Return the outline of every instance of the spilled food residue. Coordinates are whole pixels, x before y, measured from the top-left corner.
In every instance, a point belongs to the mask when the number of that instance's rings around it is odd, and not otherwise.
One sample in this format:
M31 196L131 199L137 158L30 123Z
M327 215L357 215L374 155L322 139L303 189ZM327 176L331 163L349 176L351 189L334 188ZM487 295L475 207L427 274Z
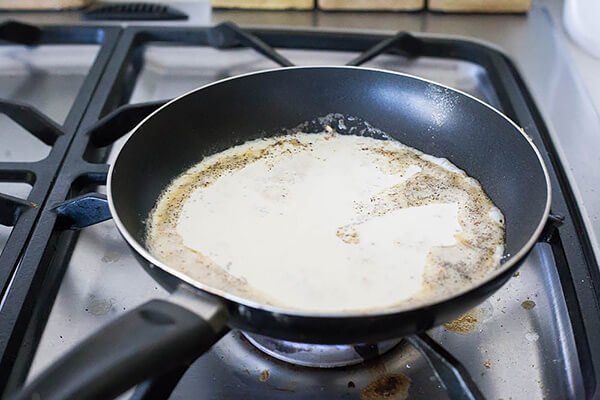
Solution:
M485 315L485 311L482 307L477 307L463 315L451 321L444 324L445 329L461 334L466 334L470 333L477 328L483 319Z
M268 380L270 376L269 370L264 370L260 372L259 380L262 382L264 382Z
M487 359L484 363L483 365L487 368L489 368L487 369L491 368L491 363L490 359Z
M107 314L112 308L113 304L113 299L97 299L91 295L89 301L85 309L85 311L93 315L98 316Z
M102 262L107 263L113 263L119 260L121 255L119 252L111 251L109 251L105 253L101 260Z
M536 305L535 301L527 300L521 303L521 305L524 309L529 310L533 309Z
M403 400L407 398L409 389L411 383L411 379L401 374L388 374L383 376L372 382L361 391L360 395L362 400Z

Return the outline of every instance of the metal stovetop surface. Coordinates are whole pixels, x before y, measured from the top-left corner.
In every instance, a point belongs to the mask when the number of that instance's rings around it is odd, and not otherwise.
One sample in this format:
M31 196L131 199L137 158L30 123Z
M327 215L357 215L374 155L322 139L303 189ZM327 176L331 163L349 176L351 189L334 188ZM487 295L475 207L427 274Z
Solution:
M442 327L432 330L432 335L462 362L488 399L576 399L582 397L583 385L568 315L549 244L539 243L526 261L519 274L475 312L481 322L471 332L463 334L449 331ZM446 399L446 394L428 366L409 345L402 343L383 357L363 365L327 370L296 367L272 359L257 351L235 331L230 333L190 368L173 394L172 399L278 398L361 398L361 393L371 382L390 374L401 374L411 379L408 399ZM166 293L139 267L112 222L108 221L85 229L81 233L59 291L30 372L30 378L90 333L122 313L152 297L165 297ZM140 102L173 97L208 82L249 71L273 67L272 63L248 49L220 51L206 48L149 45L144 52L144 67L138 77L131 102ZM369 66L398 70L435 80L470 93L496 106L498 101L484 69L468 62L421 58L412 62L396 56L383 55L370 62ZM283 54L298 64L341 64L355 57L355 53L285 50ZM116 154L122 139L114 146L112 155Z

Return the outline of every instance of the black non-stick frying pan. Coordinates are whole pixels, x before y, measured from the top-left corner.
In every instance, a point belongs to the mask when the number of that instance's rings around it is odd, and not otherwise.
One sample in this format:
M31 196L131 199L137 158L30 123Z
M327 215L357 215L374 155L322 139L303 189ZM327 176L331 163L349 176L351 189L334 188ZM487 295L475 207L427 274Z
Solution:
M452 399L478 398L479 394L469 381L460 379L460 370L427 351L434 343L415 335L459 316L483 301L502 286L516 270L539 236L549 214L550 188L547 172L539 153L527 135L514 123L498 111L471 96L425 80L402 74L355 67L298 67L258 72L216 82L188 93L166 104L138 125L113 164L108 179L108 201L117 227L142 264L153 277L173 294L166 300L153 300L120 317L66 355L20 393L17 399L107 399L148 378L195 359L221 337L227 326L291 341L321 344L375 343L388 339L406 337L426 354L445 380ZM272 135L329 113L340 113L361 118L401 142L438 157L445 157L479 181L490 198L503 211L506 221L505 263L490 278L451 297L411 309L392 309L357 315L303 313L249 301L207 286L158 261L146 250L144 241L145 221L161 192L171 180L206 156L258 137Z

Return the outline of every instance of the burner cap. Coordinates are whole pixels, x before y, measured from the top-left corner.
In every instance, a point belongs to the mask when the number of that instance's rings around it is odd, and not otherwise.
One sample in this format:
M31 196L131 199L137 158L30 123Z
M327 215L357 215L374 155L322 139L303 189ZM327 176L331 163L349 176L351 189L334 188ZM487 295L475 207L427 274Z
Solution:
M399 343L402 339L393 339L375 344L331 345L322 345L301 343L284 340L275 339L261 335L242 332L245 337L256 347L265 353L273 357L283 361L301 366L323 368L332 368L358 364L362 362L379 356L390 350Z

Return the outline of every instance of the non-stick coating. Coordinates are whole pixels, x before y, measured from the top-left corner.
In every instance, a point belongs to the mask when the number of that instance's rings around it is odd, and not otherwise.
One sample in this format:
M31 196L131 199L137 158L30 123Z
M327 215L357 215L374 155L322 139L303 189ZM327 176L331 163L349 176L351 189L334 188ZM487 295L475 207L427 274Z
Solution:
M119 154L111 175L111 196L117 219L140 246L144 246L144 223L162 190L177 176L205 156L258 137L268 135L330 113L340 113L360 117L399 141L437 157L445 157L479 181L492 200L504 213L506 220L506 258L516 254L531 240L546 217L549 192L545 171L536 152L525 136L506 118L487 106L459 92L409 76L370 69L330 67L306 67L273 70L232 79L192 92L169 104L140 125ZM449 320L481 301L499 287L510 276L507 271L493 281L447 302L411 312L407 311L385 316L368 322L365 318L335 318L337 324L351 324L345 328L351 331L342 340L327 332L319 318L305 318L315 322L304 326L300 316L293 322L294 316L275 315L229 301L233 317L232 324L275 336L324 342L356 341L366 335L372 338L394 337ZM155 268L153 275L167 286L172 278ZM260 313L252 318L243 316L243 312ZM377 327L380 332L385 325L387 331L368 335ZM263 324L276 324L271 329Z

